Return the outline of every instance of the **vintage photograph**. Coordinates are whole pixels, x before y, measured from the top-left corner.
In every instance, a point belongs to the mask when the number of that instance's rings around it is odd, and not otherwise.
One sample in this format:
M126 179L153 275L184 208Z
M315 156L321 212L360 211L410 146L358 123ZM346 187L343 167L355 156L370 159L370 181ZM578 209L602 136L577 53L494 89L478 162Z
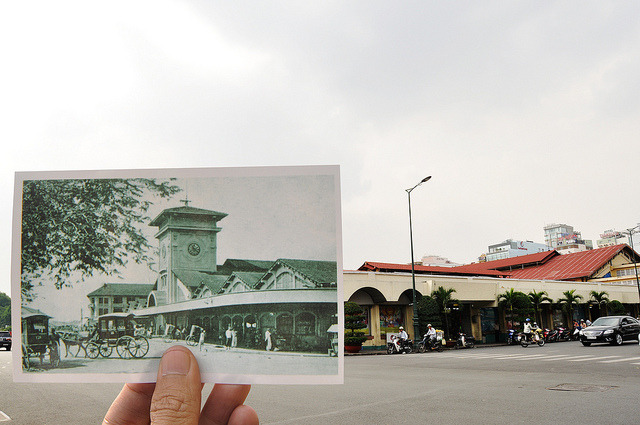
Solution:
M337 384L343 380L342 330L342 263L339 166L302 166L298 167L266 167L16 173L12 273L14 341L22 341L14 350L14 380L30 382L154 382L162 353L172 345L185 345L196 355L205 382Z

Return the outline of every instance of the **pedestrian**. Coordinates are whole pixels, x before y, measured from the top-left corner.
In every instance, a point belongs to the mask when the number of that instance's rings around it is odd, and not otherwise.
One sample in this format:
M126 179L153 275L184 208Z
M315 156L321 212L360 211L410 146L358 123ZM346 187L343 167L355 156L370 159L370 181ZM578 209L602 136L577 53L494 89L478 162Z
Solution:
M232 348L236 348L237 346L237 331L234 327L234 329L232 329L232 341L231 346Z
M232 329L230 324L225 332L226 341L225 344L226 350L229 350L231 346L232 340Z
M202 351L202 347L204 343L206 333L204 329L201 329L200 335L199 337L199 341L198 346L199 344L199 350Z
M266 351L271 351L272 347L271 333L269 328L267 328L265 332Z

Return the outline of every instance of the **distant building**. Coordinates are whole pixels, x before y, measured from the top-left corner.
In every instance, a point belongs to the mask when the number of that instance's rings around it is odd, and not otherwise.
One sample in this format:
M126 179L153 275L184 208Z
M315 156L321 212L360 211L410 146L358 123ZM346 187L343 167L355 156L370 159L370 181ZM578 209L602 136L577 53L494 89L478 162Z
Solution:
M492 261L501 259L510 258L551 250L547 245L530 241L515 241L511 239L507 239L506 241L496 244L488 246L488 252L483 257L485 261Z
M545 226L544 225L545 242L551 249L555 249L561 254L565 254L585 251L593 249L593 242L590 240L586 240L582 239L581 232L575 231L573 227L565 224L550 224Z
M446 258L436 255L426 255L421 258L421 265L426 266L452 267L460 266L462 264L455 263Z
M611 246L623 243L627 243L627 236L621 232L610 229L611 230L606 230L600 235L600 239L597 240L597 247L602 247Z
M124 283L105 283L100 287L87 295L90 300L89 308L90 310L90 318L95 319L101 315L122 312L128 312L145 306L149 295L153 289L154 284Z

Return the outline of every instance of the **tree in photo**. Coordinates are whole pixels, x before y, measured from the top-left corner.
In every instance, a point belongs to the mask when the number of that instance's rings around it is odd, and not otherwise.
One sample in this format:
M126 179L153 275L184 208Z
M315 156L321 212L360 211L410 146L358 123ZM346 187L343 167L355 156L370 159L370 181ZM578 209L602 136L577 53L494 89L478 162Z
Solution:
M440 310L437 301L430 296L421 296L417 302L417 310L419 321L419 325L420 335L416 336L416 339L420 338L427 330L427 325L430 324L437 329L442 328L442 319L440 315Z
M518 322L523 322L528 317L535 313L530 299L528 295L520 291L516 291L513 287L503 293L498 295L497 299L499 307L503 309L505 313L506 320L512 328L516 328Z
M140 264L151 262L150 245L141 231L142 225L150 219L147 214L153 198L168 198L182 190L170 181L136 178L132 179L77 179L55 180L28 180L23 183L22 217L21 282L22 295L25 302L33 298L34 281L50 279L57 289L73 283L72 274L79 274L81 280L96 273L117 274L130 259Z

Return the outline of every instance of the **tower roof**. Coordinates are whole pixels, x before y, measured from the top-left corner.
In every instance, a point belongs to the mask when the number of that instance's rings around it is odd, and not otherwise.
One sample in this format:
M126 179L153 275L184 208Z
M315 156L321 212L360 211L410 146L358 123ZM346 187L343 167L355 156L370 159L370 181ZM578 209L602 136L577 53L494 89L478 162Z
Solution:
M188 206L181 206L183 207L169 208L164 210L155 218L150 222L150 226L161 226L164 221L170 216L184 215L188 216L209 217L216 221L221 220L229 214L210 210L196 208Z

